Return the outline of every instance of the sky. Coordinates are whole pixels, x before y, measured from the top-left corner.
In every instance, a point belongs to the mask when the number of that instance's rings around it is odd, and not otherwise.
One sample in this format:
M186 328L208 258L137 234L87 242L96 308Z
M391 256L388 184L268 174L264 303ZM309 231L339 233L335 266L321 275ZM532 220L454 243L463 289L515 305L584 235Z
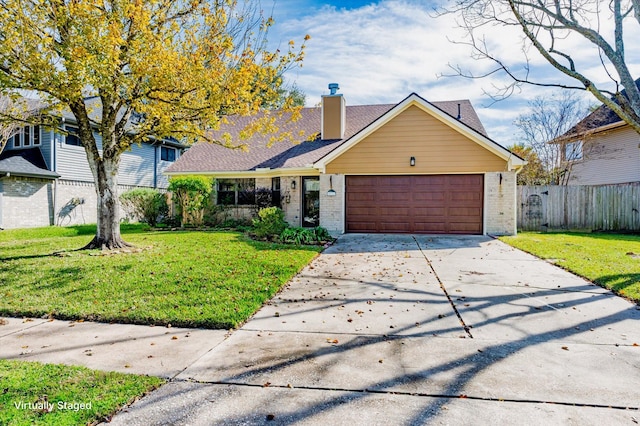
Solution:
M307 95L307 106L318 105L321 95L328 94L328 83L337 82L348 105L387 103L398 103L413 92L430 101L469 99L474 106L490 137L506 147L520 141L513 123L518 116L527 112L527 103L537 96L552 96L555 90L526 86L504 101L494 102L486 93L496 93L495 88L511 82L504 74L494 74L487 78L472 79L456 76L451 67L456 66L475 74L481 74L491 69L494 64L473 60L470 47L453 41L464 41L464 34L457 24L455 15L436 16L434 7L445 0L380 0L376 1L262 0L263 9L273 14L275 25L270 31L269 40L272 46L286 47L290 39L299 45L307 33L311 37L306 46L303 66L289 71L286 76L289 83L293 83ZM522 33L515 28L487 27L485 36L492 50L500 53L500 57L521 71L524 62L521 47ZM596 82L607 80L607 76L599 63L599 58L579 40L570 37L563 41L574 54L578 65ZM566 78L546 63L542 57L531 54L531 77L544 82ZM640 52L631 51L627 42L629 61L640 64ZM597 104L596 99L580 91L580 96L589 104ZM638 29L634 28L626 33L629 39L640 36ZM606 22L600 31L607 36ZM637 76L640 71L640 66L633 66Z

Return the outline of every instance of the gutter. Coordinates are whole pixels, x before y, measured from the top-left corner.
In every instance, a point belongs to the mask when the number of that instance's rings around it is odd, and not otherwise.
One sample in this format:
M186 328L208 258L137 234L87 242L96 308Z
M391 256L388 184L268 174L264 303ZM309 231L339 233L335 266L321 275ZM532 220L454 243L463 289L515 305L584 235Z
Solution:
M179 176L192 175L209 176L223 178L264 178L288 176L318 176L322 173L317 169L312 167L301 167L299 168L274 169L266 168L260 168L255 170L221 171L191 171L169 172L164 172L165 175L170 176Z
M573 141L588 136L607 131L612 130L623 127L628 124L622 120L617 122L608 124L600 127L583 132L564 137L565 136L561 136L546 143L554 144Z

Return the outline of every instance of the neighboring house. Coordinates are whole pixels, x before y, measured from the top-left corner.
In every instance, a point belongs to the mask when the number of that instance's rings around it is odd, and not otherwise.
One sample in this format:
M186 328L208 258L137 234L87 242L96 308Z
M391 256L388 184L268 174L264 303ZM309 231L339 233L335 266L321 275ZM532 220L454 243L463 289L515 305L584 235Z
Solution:
M304 227L323 226L335 235L347 232L392 233L516 234L516 173L526 162L488 137L469 101L429 102L413 93L398 104L380 105L346 106L343 95L335 93L337 87L330 86L332 94L323 96L321 107L303 109L299 120L292 124L281 123L281 130L305 134L296 145L280 141L269 148L269 136L256 135L247 141L248 152L228 149L216 144L198 143L166 170L167 175L207 175L217 178L217 198L219 204L248 205L253 203L252 191L258 188L271 188L279 195L286 219L291 225ZM235 123L220 130L237 136L238 130L247 124L247 118L234 118ZM308 142L309 135L319 135Z
M0 228L10 228L93 223L97 222L97 206L94 182L84 149L80 144L73 116L65 112L60 118L59 127L63 132L41 126L26 126L7 142L5 149L0 155ZM184 146L174 141L159 141L132 146L129 152L122 153L118 176L119 189L120 193L136 187L167 189L168 182L162 171L179 158ZM97 102L94 97L86 102ZM100 146L100 135L96 136ZM92 111L97 111L95 106Z
M601 105L557 140L550 143L561 143L561 158L569 176L566 180L569 185L596 185L640 182L640 135L624 122L607 106Z

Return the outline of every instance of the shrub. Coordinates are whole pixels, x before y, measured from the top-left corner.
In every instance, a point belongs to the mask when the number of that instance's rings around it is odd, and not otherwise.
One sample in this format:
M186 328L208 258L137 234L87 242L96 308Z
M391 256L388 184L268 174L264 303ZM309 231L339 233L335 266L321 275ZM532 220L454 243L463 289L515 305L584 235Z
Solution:
M126 192L120 195L120 199L124 208L128 214L136 218L141 222L146 223L154 227L160 218L166 217L168 213L168 207L165 194L150 188L138 188Z
M261 209L258 213L258 219L253 219L253 224L254 228L253 232L256 237L261 238L265 238L272 240L280 235L288 226L287 222L284 219L284 212L280 209L276 207L269 207Z
M292 227L284 230L280 235L280 239L282 242L300 245L307 244L317 244L333 240L333 239L327 230L322 227L308 228L296 227Z
M181 218L182 225L190 225L199 226L203 224L204 208L213 189L212 185L213 183L212 179L204 176L179 176L170 179L169 188L175 195L178 202L177 205Z

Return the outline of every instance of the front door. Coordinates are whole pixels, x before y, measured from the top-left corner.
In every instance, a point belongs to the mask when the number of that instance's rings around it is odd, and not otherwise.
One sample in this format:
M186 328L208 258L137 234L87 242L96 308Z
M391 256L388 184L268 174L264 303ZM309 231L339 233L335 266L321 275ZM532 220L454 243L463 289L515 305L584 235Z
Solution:
M320 205L319 201L320 187L319 177L302 177L302 227L315 227L319 225L319 211Z

